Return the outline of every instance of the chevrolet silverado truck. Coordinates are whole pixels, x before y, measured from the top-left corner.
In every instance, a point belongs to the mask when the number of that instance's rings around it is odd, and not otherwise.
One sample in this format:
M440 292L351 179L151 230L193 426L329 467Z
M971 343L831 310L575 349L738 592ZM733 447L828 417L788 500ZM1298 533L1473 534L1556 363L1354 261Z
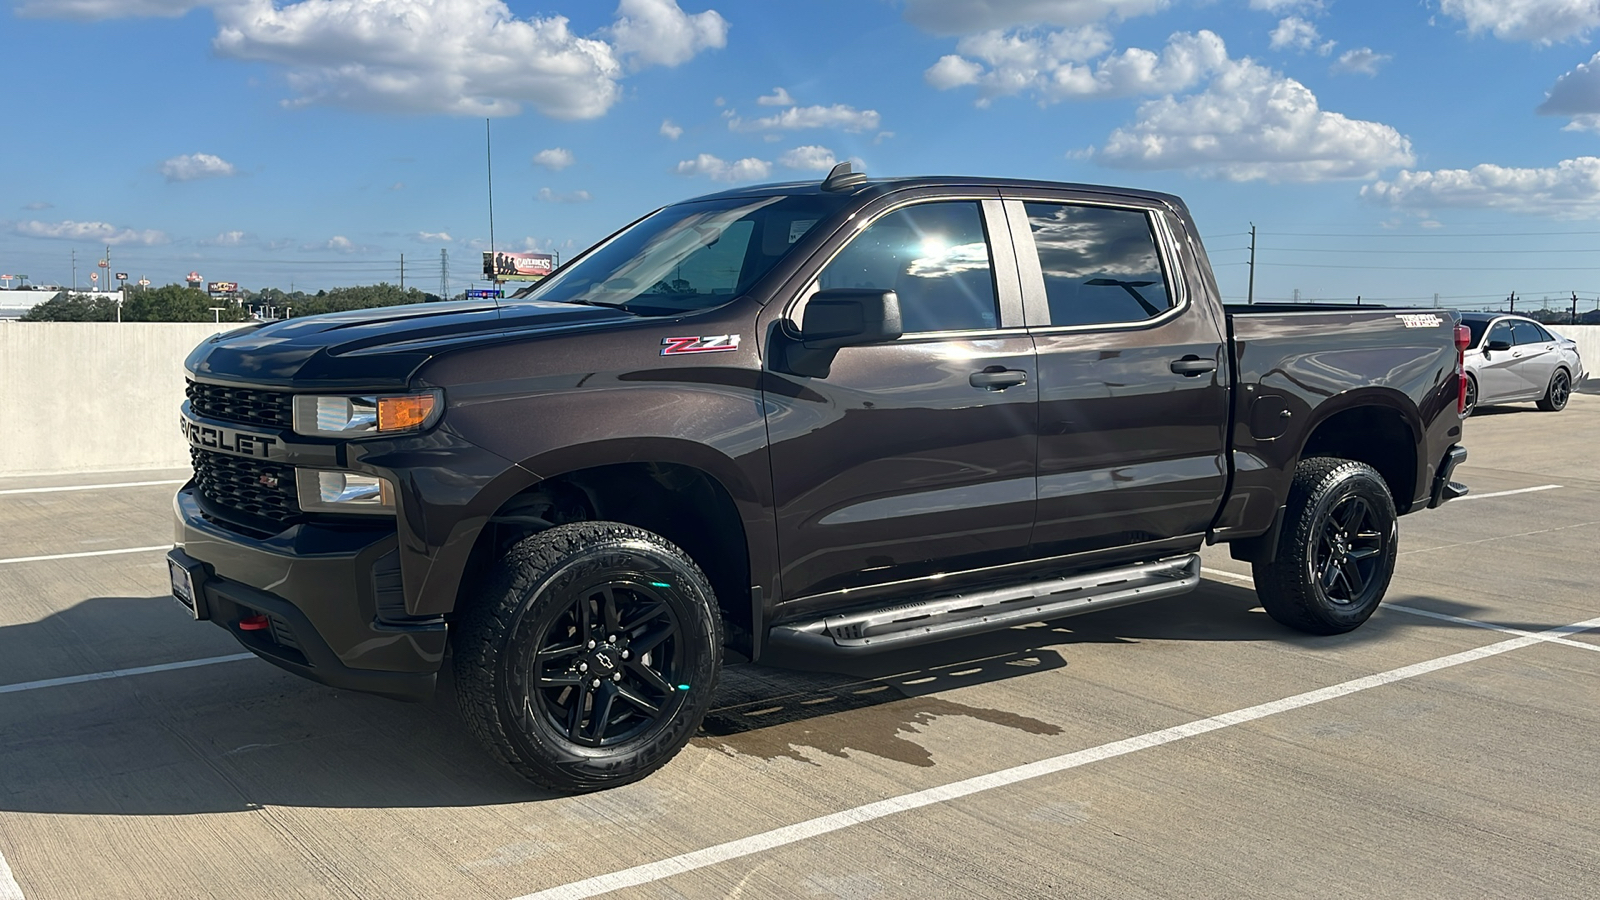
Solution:
M1178 197L1133 190L1019 180L940 177L871 180L843 165L822 182L747 187L663 207L617 231L511 302L439 302L316 316L248 327L207 340L188 357L183 422L195 475L176 495L177 546L169 555L173 592L197 619L213 621L266 661L327 685L407 699L425 699L448 664L466 725L497 760L544 788L576 793L638 780L666 763L695 733L711 702L725 650L757 661L770 651L837 657L895 649L1186 593L1199 584L1201 546L1221 541L1252 564L1261 604L1281 624L1318 635L1350 631L1375 612L1396 565L1397 517L1460 496L1464 332L1452 311L1224 305L1192 219Z

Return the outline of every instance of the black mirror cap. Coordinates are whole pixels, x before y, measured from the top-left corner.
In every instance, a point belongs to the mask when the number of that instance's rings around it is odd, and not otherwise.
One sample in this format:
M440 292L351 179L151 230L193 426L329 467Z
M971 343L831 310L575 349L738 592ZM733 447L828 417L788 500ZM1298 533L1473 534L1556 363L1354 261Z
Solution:
M892 341L902 336L903 330L897 294L892 291L869 289L827 289L814 294L806 303L801 324L801 339L807 349L828 349L854 345Z
M1492 340L1486 342L1484 349L1487 351L1505 351L1510 350L1512 346L1509 341L1501 340Z

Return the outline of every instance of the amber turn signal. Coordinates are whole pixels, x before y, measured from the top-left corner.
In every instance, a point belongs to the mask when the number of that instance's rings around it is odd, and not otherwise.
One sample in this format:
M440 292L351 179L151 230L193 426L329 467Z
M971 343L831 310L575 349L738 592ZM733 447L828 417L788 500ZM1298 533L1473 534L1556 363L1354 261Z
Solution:
M436 398L433 394L378 398L377 405L378 432L384 432L417 428L425 423L434 410Z

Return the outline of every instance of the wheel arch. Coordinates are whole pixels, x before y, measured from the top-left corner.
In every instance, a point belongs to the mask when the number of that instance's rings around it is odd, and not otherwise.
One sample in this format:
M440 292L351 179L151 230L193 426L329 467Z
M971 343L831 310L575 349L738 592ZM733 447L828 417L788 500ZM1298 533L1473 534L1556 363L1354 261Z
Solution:
M1426 460L1422 450L1426 432L1415 404L1405 394L1391 388L1371 387L1350 392L1331 399L1317 409L1296 458L1300 460L1322 456L1332 456L1366 463L1376 469L1389 487L1398 513L1405 514L1413 508L1420 486L1427 486Z

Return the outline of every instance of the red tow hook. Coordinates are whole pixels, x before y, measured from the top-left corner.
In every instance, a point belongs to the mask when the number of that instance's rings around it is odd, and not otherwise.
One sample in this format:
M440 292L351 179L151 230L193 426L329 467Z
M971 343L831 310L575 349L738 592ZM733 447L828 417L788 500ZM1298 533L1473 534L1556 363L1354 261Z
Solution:
M247 616L241 619L238 624L238 628L242 631L258 631L270 629L270 621L267 615L261 614Z

